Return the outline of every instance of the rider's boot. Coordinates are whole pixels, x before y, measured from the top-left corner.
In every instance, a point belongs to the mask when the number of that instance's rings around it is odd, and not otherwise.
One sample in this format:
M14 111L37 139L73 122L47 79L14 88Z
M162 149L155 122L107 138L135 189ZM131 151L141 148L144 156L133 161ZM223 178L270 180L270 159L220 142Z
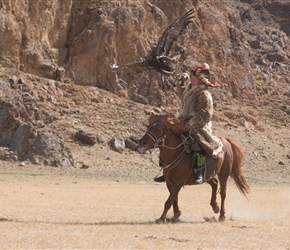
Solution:
M199 185L197 184L202 184L204 181L204 176L203 178L204 172L204 167L201 167L197 169L194 177L195 183L195 184Z
M205 154L200 152L194 152L194 173L195 171L194 178L194 184L202 184L204 181L205 162Z
M155 177L154 180L156 182L164 182L165 180L164 176L163 175L159 177Z

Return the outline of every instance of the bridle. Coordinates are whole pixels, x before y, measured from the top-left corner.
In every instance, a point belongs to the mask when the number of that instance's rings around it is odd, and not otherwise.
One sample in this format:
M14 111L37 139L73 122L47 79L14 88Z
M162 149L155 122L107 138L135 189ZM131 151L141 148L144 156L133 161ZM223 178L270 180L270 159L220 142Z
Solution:
M153 148L161 147L171 149L176 149L183 145L185 145L185 143L190 136L189 136L183 140L180 144L175 147L170 147L166 145L165 146L166 134L166 130L165 125L158 121L156 121L150 125L147 130L145 134L146 135L147 135L152 139L154 143ZM156 136L150 131L153 127L157 125L157 124L161 125L162 129L163 127L163 132L161 136L159 138ZM162 142L162 143L160 146L160 142Z
M161 122L157 121L153 123L148 127L148 128L145 134L146 135L147 135L152 139L154 143L153 148L160 147L166 147L165 143L166 135L166 129L165 127ZM150 131L151 129L157 125L157 124L161 125L162 129L163 129L163 133L162 134L159 138ZM160 143L160 142L162 142L161 146Z
M164 169L169 168L169 167L173 168L180 162L185 151L185 143L188 138L185 138L178 146L174 147L170 147L166 145L165 146L166 134L166 130L165 125L158 121L156 121L150 125L147 130L145 134L146 135L148 135L153 141L153 149L160 147L171 149L176 149L183 145L184 145L184 149L182 151L175 160L166 166L161 168ZM161 125L161 126L163 130L162 135L159 137L158 137L154 134L151 131L151 129L155 127L157 125ZM152 157L150 157L152 162L153 162ZM151 151L150 152L151 154L149 155L152 155Z

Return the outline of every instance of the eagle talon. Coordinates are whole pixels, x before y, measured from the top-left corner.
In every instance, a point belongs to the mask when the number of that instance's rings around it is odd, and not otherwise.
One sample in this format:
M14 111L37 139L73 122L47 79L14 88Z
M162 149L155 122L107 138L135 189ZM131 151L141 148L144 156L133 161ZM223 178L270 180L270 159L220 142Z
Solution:
M110 67L113 69L118 69L120 67L116 64L110 64Z

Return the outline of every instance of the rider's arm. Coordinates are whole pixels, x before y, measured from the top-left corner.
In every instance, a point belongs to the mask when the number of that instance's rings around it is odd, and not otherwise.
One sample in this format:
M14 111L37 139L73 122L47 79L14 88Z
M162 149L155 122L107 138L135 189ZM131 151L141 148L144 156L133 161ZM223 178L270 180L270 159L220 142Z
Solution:
M181 96L186 86L186 85L190 83L190 78L188 74L186 73L182 73L180 74L175 74L175 81L177 89L177 92L179 96Z

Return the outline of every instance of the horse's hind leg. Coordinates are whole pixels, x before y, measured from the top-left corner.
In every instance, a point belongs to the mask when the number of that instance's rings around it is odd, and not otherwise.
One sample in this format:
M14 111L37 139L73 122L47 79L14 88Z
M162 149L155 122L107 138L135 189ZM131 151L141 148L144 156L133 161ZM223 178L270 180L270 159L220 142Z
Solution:
M221 206L219 220L221 222L225 220L226 219L225 215L226 211L225 206L226 193L227 187L227 180L222 180L224 181L220 181L220 190L221 202Z
M218 185L218 180L215 178L210 179L207 183L211 186L212 190L212 192L210 204L214 212L214 213L218 213L219 212L219 208L218 204L216 200L217 199L216 197Z

